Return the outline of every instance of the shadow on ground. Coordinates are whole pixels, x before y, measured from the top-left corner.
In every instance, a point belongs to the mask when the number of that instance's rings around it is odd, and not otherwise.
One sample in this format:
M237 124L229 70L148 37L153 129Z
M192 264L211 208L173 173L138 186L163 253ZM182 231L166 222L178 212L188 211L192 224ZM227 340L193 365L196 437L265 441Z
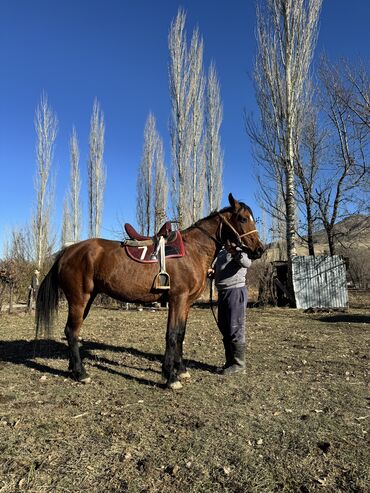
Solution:
M54 368L36 361L36 357L48 360L65 359L67 367L68 361L68 348L66 343L60 342L53 340L36 340L32 341L18 340L12 341L0 341L0 368L2 363L6 362L25 366L44 373L66 377L70 377L70 372ZM135 377L122 371L116 370L108 366L118 367L119 365L120 370L127 368L142 371L149 371L148 368L138 366L119 363L102 355L96 355L92 351L109 351L114 353L118 353L131 355L144 361L158 362L162 363L163 355L143 351L132 347L118 346L92 341L82 341L80 350L83 360L91 362L94 366L100 370L119 375L128 380L135 380L143 384L152 386L155 382L143 378ZM217 367L195 360L186 360L187 367L211 373L217 373Z
M339 315L334 315L326 316L318 318L319 321L326 323L361 323L370 324L370 316L365 315L345 314L337 314Z

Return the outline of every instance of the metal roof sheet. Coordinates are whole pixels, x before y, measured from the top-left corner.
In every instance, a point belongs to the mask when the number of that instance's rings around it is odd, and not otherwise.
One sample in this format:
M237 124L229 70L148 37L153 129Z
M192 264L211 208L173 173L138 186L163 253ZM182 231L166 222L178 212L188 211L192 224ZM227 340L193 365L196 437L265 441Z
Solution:
M293 283L297 308L301 308L306 309L311 307L332 308L343 308L348 306L348 294L346 276L346 267L344 259L337 255L333 256L298 256L293 259L292 266Z

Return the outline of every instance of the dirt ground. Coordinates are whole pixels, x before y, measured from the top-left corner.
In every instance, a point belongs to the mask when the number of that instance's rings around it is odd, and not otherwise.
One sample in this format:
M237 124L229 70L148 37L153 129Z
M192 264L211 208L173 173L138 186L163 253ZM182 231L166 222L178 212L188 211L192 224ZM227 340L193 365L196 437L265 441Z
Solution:
M62 336L65 312L61 311L54 341L39 341L35 347L32 315L0 315L0 492L48 492L131 493L174 492L181 493L366 492L370 492L370 458L369 435L370 411L369 366L370 314L368 299L357 303L346 313L306 313L289 309L249 309L247 318L248 334L247 375L224 378L215 373L223 361L221 340L209 309L191 309L185 344L185 354L192 377L179 392L164 389L159 383L164 342L166 311L124 311L94 308L85 322L82 347L87 369L92 378L92 384L84 385L73 382L67 373L66 344Z

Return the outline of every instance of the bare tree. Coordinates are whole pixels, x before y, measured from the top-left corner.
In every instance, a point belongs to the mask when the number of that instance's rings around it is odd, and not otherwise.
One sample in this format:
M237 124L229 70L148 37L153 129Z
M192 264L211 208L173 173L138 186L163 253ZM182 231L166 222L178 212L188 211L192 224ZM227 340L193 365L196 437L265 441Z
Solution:
M285 201L282 192L278 196L277 194L276 210L272 216L271 232L271 236L273 244L276 248L274 251L275 257L274 255L273 260L287 260L287 254L286 231L286 215L284 209Z
M220 208L222 197L223 154L221 148L220 135L220 131L223 115L223 111L220 93L220 88L214 63L212 62L209 68L207 82L206 105L206 163L207 185L208 213Z
M88 165L88 177L89 183L88 190L89 212L89 237L95 237L99 236L101 227L106 177L106 172L103 159L104 151L104 140L105 128L104 117L99 104L97 100L94 100L90 126L89 152Z
M54 150L54 146L57 133L58 122L55 114L48 104L47 94L43 93L36 110L34 123L37 137L36 148L36 155L37 165L35 181L36 197L36 209L32 220L33 241L35 253L35 262L38 269L41 270L46 256L51 251L50 226L52 202L51 181L50 176Z
M137 218L141 234L149 235L152 233L153 225L152 203L153 199L153 175L155 158L157 143L156 124L154 116L151 112L147 119L144 131L144 140L143 153L137 180Z
M322 0L266 0L257 6L257 41L258 49L254 74L256 86L257 101L261 117L261 126L248 121L247 129L254 145L258 161L263 162L268 171L271 181L275 180L279 184L275 191L276 193L282 185L285 205L287 252L289 260L296 255L296 204L295 177L295 160L301 137L301 108L305 107L304 100L309 71L317 36L317 27Z
M360 248L356 245L354 248L341 250L337 252L348 258L349 262L348 274L355 288L369 289L370 285L370 252L368 248Z
M342 105L346 110L347 119L350 120L352 125L357 128L359 133L361 134L362 148L368 151L369 140L370 136L370 89L369 66L360 60L356 63L351 63L345 60L341 60L336 66L332 65L330 69L336 73L335 82L335 91ZM367 195L370 189L370 171L367 154L366 171L361 181L359 189L366 194L366 202L361 204L360 208L366 207L369 212Z
M169 68L169 81L172 112L170 126L170 130L172 149L172 162L173 170L172 181L172 200L180 227L183 227L186 221L185 217L187 205L185 192L188 186L187 181L188 176L187 167L189 160L190 150L187 144L188 123L191 107L190 103L191 95L189 95L189 81L190 73L188 69L188 58L185 27L186 15L184 10L179 9L177 16L171 24L168 41L170 59Z
M361 60L356 64L350 64L347 60L341 61L342 73L340 79L336 81L337 88L339 89L338 94L342 100L342 104L348 108L352 115L352 118L357 121L357 124L367 127L368 131L370 131L370 89L369 66L366 66Z
M70 241L76 242L80 240L81 228L81 202L80 198L81 182L79 164L80 155L76 130L73 126L72 134L70 140L70 174L69 197L69 209L71 228L71 236Z
M189 196L189 204L191 204L189 223L194 223L203 216L205 193L205 179L206 177L204 147L204 104L205 78L203 72L203 41L200 36L198 29L194 29L189 53L190 77L189 83L190 85L189 92L193 98L190 117L189 131L190 149L190 164L189 168L190 176L189 183L190 187L186 190Z
M71 218L70 209L68 205L68 200L65 196L63 210L62 223L61 240L61 244L62 248L67 244L72 241L72 229Z
M336 254L335 225L339 220L352 213L358 203L358 199L361 194L361 188L368 174L368 133L368 128L365 124L358 125L358 121L352 118L352 110L343 96L342 75L337 68L324 59L321 64L320 71L320 77L322 82L323 92L322 99L327 118L328 127L331 133L328 137L330 153L326 155L327 162L326 173L322 175L316 187L314 198L320 214L320 218L327 235L330 255Z
M168 183L164 161L164 157L163 142L159 137L157 145L157 152L155 174L155 193L154 216L154 231L157 232L161 226L167 219L167 209L168 187Z
M314 235L314 225L317 218L315 204L313 197L318 175L322 166L323 155L325 148L327 135L326 131L320 128L318 118L318 109L314 103L310 102L306 107L302 129L302 137L296 158L296 173L298 181L297 192L298 190L298 203L302 203L304 208L303 215L305 218L305 234L300 237L307 243L308 251L309 255L315 255L313 233Z
M34 260L33 256L32 247L32 236L33 230L28 226L23 227L14 227L11 231L8 240L5 245L4 252L4 258L7 260L12 260L18 263L23 264L30 264Z
M154 233L159 226L159 222L165 219L166 215L167 201L167 185L164 164L163 144L156 128L156 123L154 115L150 113L147 119L144 131L144 138L143 153L137 180L137 219L141 233L148 236Z
M29 292L31 279L35 269L34 254L32 243L32 238L33 232L31 226L27 225L23 227L14 227L8 236L4 251L4 260L0 262L0 312L1 310L1 304L4 299L6 288L8 288L9 294L10 311L14 299L19 298L24 300ZM44 262L44 269L48 267L47 262Z
M172 201L179 224L181 228L187 226L200 216L204 197L204 151L202 139L204 114L203 105L204 94L203 55L203 43L196 28L193 33L190 48L188 48L185 27L186 15L183 9L179 9L177 16L171 24L168 41L170 59L169 66L169 80L171 104L171 118L170 129L172 152Z

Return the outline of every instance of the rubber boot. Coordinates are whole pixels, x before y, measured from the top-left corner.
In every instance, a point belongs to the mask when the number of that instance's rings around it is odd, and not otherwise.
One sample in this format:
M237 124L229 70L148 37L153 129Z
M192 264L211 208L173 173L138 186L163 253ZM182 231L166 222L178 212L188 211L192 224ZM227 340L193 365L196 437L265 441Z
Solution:
M224 375L230 375L238 373L245 373L245 343L231 343L232 357L232 365L224 369L222 373Z
M225 337L224 336L223 341L225 356L225 361L224 365L220 368L216 369L218 373L223 373L224 370L229 367L233 364L233 353L231 343L229 339Z

